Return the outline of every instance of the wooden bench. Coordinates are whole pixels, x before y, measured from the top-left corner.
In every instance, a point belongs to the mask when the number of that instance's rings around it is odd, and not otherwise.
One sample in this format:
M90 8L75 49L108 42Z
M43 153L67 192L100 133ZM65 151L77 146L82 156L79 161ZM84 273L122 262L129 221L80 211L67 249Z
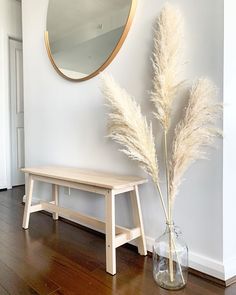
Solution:
M22 171L29 175L27 182L24 214L22 227L28 230L30 214L38 211L45 210L53 213L53 219L57 220L59 215L80 221L84 224L105 232L106 236L106 271L112 275L116 274L116 248L132 240L137 239L138 250L140 255L147 255L146 245L141 210L138 189L138 185L145 183L148 180L138 177L117 175L73 168L50 166L52 167L23 168ZM96 218L68 209L59 206L59 186L71 188L91 192L105 196L106 212L105 222ZM115 225L115 196L126 192L130 192L134 224L135 227L131 229ZM39 204L31 205L34 185L34 181L38 181L52 184L52 202L47 202L41 201Z

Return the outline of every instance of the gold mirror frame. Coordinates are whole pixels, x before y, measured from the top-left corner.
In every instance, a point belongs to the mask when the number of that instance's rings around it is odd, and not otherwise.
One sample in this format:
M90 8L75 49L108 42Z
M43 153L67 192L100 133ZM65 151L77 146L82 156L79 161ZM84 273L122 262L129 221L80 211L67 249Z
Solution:
M85 77L77 79L74 79L69 77L62 73L62 72L58 67L55 62L51 52L49 41L48 31L45 31L44 37L45 39L45 43L48 56L54 68L57 72L59 75L68 80L74 82L80 82L88 80L94 77L104 70L113 60L114 59L121 48L127 36L134 18L135 13L137 5L137 0L132 0L131 6L127 20L122 34L116 46L111 53L104 63L95 71L89 75Z

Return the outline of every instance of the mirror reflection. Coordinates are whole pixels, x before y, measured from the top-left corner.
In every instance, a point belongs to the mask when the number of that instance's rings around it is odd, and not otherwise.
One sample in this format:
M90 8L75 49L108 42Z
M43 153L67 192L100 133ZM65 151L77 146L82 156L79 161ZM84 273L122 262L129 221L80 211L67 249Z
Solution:
M84 79L92 75L102 67L113 53L121 38L125 29L132 5L132 0L49 0L46 29L48 33L48 45L50 49L51 59L58 70L70 79Z

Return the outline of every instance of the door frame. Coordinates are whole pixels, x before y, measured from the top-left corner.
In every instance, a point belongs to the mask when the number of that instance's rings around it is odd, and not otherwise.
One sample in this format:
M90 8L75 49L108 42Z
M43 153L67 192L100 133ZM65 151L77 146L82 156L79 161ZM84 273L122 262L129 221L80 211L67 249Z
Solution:
M7 38L7 43L8 48L7 52L8 58L8 73L7 77L8 81L7 80L8 85L8 89L7 102L6 106L7 108L6 116L7 124L6 123L7 129L7 137L6 142L7 140L6 153L6 166L7 172L6 170L7 176L7 189L12 189L12 140L11 135L12 137L12 131L11 133L12 128L11 107L11 82L10 61L10 42L11 40L23 43L22 39L12 36L8 35ZM24 70L23 72L23 77L24 75Z

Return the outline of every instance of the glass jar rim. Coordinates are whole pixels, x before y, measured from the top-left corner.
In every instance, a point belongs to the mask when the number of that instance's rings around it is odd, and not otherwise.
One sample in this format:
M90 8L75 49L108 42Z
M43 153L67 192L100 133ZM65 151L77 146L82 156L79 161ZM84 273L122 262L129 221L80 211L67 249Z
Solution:
M166 221L166 225L169 226L175 226L174 222L172 222Z

